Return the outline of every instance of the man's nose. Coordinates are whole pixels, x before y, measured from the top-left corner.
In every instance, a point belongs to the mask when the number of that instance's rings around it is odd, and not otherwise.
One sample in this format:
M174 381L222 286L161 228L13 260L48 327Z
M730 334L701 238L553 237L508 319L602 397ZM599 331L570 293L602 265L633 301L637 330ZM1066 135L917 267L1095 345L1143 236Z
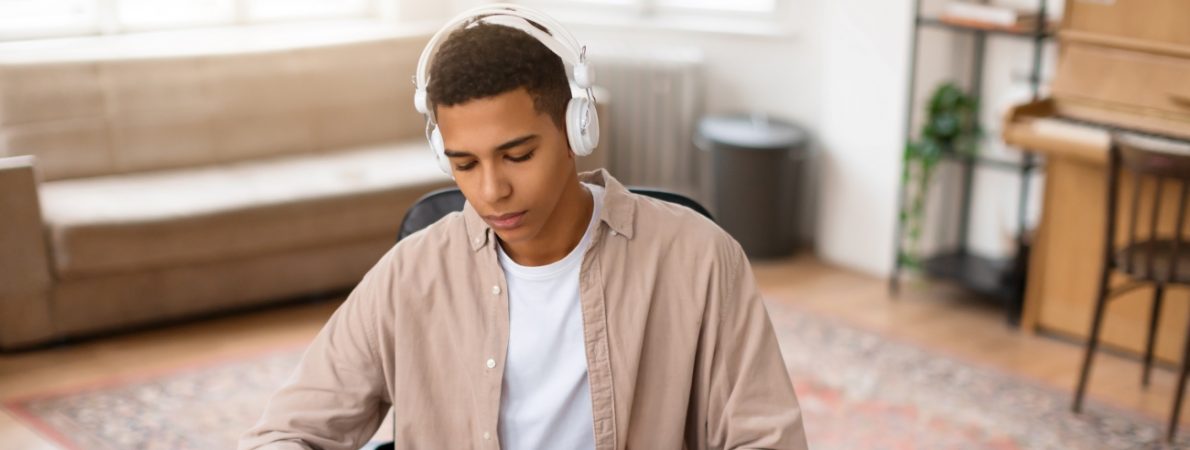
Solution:
M485 201L489 203L496 203L506 198L511 194L512 188L503 170L495 165L487 165L483 177L483 183L482 190Z

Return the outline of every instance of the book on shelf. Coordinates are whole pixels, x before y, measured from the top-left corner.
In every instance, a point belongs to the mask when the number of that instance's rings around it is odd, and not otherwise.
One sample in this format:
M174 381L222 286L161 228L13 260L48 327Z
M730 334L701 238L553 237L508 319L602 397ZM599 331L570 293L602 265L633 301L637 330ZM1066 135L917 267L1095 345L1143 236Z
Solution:
M1036 27L1039 17L1038 13L1003 6L989 5L955 1L947 2L939 19L943 22L962 26L1013 31L1029 31Z

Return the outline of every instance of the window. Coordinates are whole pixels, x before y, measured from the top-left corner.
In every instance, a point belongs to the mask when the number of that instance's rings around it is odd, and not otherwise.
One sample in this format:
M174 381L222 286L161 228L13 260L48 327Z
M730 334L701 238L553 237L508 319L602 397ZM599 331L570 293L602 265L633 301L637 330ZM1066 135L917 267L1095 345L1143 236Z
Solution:
M776 0L653 0L659 9L669 9L678 10L682 9L691 10L698 10L708 12L729 11L734 12L757 13L767 13L776 9Z
M217 24L234 22L235 6L232 0L116 0L114 4L115 22L125 29L154 29Z
M358 18L378 16L376 3L384 0L0 0L0 40L7 40L59 36L118 33L132 31L189 27L335 18Z
M778 9L779 0L525 0L520 3L530 4L548 9L615 9L632 10L644 14L668 14L685 12L767 14L774 12Z
M246 3L248 7L247 16L253 20L277 20L359 16L367 12L370 6L366 0L253 0Z
M732 32L750 34L783 34L787 32L788 0L521 0L520 3L540 8L564 21L602 25L638 26Z
M86 33L94 30L96 13L94 0L0 0L0 39L19 36L37 37L37 36Z

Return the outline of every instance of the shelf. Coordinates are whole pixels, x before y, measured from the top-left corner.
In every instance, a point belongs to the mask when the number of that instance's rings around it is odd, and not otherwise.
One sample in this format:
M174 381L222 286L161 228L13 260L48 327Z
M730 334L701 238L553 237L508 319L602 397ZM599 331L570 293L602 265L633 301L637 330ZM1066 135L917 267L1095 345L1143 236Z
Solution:
M1042 30L1040 33L1035 30L1017 30L1004 28L988 27L984 27L947 22L937 18L918 16L917 21L918 25L961 31L999 35L1022 38L1035 39L1044 39L1052 37L1053 33L1052 29Z
M1024 273L1014 273L1017 269L1015 258L996 259L964 252L952 252L933 256L923 261L923 268L926 274L935 278L954 281L984 299L997 302L1005 311L1007 322L1014 327L1019 324L1023 303ZM1020 248L1018 257L1027 257L1028 247Z
M973 156L944 150L940 158L948 164L961 164L959 219L956 249L919 260L917 267L926 277L951 281L973 293L974 297L997 303L1005 310L1009 324L1017 324L1021 313L1030 246L1023 240L1019 241L1015 256L1002 259L989 258L969 252L969 233L976 168L996 170L1015 175L1019 182L1018 209L1022 210L1029 193L1033 171L1044 166L1044 162L1031 155L1023 155L1018 161L996 153L987 156L977 152ZM1041 88L1040 69L1045 56L1045 45L1058 34L1058 23L1046 20L1042 29L1037 23L1030 27L1006 27L972 21L955 20L926 16L921 13L921 0L914 0L913 26L911 31L907 98L914 99L921 40L926 36L939 37L936 33L922 34L922 27L970 35L971 52L968 90L982 95L985 57L990 37L1017 38L1029 43L1032 51L1029 82L1033 95L1037 96ZM890 293L896 295L902 270L913 265L905 257L903 245L905 222L901 218L895 236L894 268L889 285ZM912 136L916 103L910 101L904 123L904 136ZM908 201L906 182L901 182L898 200L898 212L903 215ZM1048 18L1045 0L1037 0L1037 17ZM1027 235L1024 221L1018 221L1018 235Z
M1012 259L995 259L969 253L954 252L936 255L927 259L923 263L923 267L928 275L936 278L949 279L957 282L980 295L1000 300L1006 300L1014 295L1012 287L1007 284L1010 279L1013 268Z

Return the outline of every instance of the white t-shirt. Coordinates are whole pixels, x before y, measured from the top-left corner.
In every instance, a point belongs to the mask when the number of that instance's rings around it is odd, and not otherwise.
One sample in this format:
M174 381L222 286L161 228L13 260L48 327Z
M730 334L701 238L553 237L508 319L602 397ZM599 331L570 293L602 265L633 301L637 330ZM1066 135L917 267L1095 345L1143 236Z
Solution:
M571 449L594 449L593 422L579 291L579 278L582 259L598 222L604 191L601 186L582 183L593 195L594 206L587 230L578 245L562 260L543 266L530 267L518 265L499 248L499 261L505 273L509 292L509 338L499 417L499 437L504 450Z

